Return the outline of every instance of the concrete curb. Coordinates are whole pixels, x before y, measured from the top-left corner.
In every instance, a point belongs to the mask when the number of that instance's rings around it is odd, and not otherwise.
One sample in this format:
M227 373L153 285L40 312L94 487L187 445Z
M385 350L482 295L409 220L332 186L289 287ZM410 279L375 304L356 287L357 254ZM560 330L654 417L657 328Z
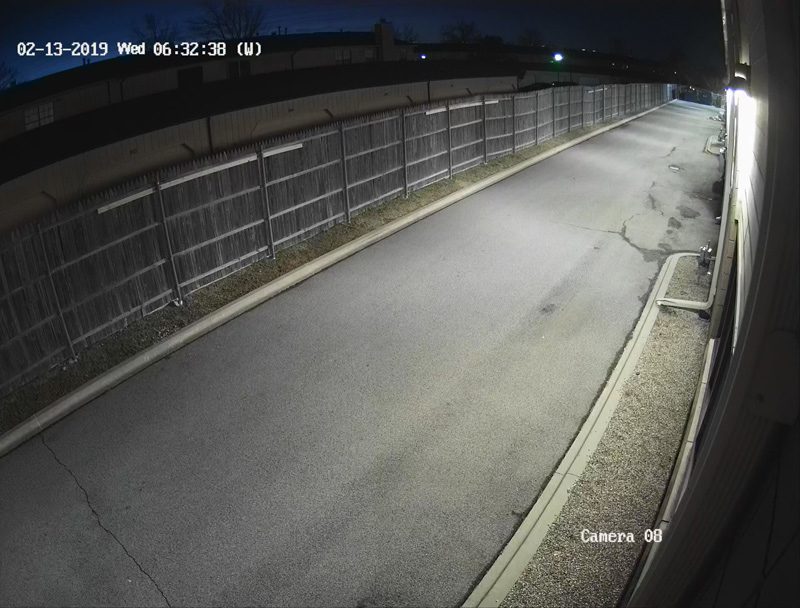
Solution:
M165 340L137 354L46 407L0 437L0 457L66 416L147 367L218 327L327 268L425 218L455 203L514 175L565 150L652 112L672 102L667 102L576 138L464 188L337 248L253 291L180 330Z
M670 255L661 269L635 328L605 386L576 437L530 511L498 557L463 604L463 608L486 607L497 607L506 597L542 543L551 525L556 519L567 501L570 489L581 475L600 441L618 405L625 380L632 375L660 310L655 300L665 295L678 260L686 253Z

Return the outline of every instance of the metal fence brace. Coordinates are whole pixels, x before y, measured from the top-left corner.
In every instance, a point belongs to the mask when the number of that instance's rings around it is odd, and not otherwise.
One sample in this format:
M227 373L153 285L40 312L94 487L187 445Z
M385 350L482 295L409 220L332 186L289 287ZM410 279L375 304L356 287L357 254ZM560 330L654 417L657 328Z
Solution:
M274 247L274 239L272 227L272 220L269 208L268 185L268 180L264 163L265 161L263 148L257 149L257 160L259 180L259 189L261 196L265 226L265 238L268 249L268 257L276 258Z
M176 303L180 305L183 303L183 296L181 290L181 284L177 272L170 232L163 199L163 191L160 183L158 180L155 185L155 189L160 221L163 231L164 242L167 249L167 258L170 265L173 282L173 286Z

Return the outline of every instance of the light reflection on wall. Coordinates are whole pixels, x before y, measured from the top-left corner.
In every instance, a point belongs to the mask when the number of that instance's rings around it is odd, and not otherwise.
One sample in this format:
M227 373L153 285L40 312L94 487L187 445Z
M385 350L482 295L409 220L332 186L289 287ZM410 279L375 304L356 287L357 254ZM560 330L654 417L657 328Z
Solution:
M751 253L755 243L751 242L754 236L750 233L748 212L756 202L751 199L755 194L750 186L753 182L751 173L755 167L756 102L745 90L727 90L729 104L733 95L733 106L729 105L735 113L735 157L734 161L735 173L733 186L735 190L737 227L737 263L736 311L734 325L733 346L735 350L749 284L749 277L745 276L751 268Z
M737 90L734 94L737 116L736 148L737 152L737 170L736 183L740 196L744 196L743 190L750 181L750 173L753 167L756 124L756 102L746 91Z

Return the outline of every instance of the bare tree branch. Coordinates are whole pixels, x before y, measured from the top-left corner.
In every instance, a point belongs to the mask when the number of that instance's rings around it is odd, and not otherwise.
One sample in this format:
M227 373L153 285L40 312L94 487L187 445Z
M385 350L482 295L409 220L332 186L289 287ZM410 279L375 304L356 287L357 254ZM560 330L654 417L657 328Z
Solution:
M214 40L235 41L253 38L259 35L265 19L262 7L254 4L249 0L204 0L201 6L201 16L190 22L190 29L195 35L206 40Z
M142 22L133 27L133 32L137 39L137 42L146 42L149 46L156 42L175 43L180 39L180 32L178 27L170 21L161 19L152 13L148 13L143 16Z
M518 37L518 44L522 46L528 46L533 47L542 45L541 37L537 29L531 28L527 28L522 31Z
M0 90L4 90L15 85L17 80L17 72L13 67L9 66L4 62L0 62Z
M410 43L414 43L419 40L419 36L414 27L406 23L402 28L400 35L400 38L404 41Z
M456 23L443 26L441 30L441 38L443 42L456 43L473 43L478 42L483 38L474 22L469 22L459 19Z

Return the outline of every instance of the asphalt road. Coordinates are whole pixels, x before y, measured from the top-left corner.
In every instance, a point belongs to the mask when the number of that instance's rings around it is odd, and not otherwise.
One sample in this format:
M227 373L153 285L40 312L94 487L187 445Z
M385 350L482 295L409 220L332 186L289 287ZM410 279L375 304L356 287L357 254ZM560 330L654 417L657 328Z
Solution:
M702 152L707 136L719 130L711 109L678 102L566 151L406 229L310 279L159 362L0 459L0 605L267 605L298 606L457 605L507 541L575 435L633 326L664 256L674 250L695 250L717 234L710 186L719 175L718 158Z

